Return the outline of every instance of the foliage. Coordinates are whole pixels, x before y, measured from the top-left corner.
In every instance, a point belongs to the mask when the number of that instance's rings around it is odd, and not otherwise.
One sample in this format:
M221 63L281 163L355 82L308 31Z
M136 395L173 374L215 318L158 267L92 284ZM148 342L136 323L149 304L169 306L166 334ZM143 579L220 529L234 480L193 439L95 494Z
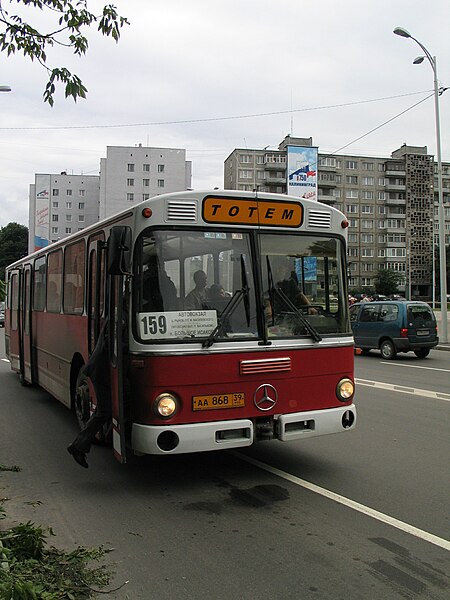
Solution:
M56 84L59 82L65 86L65 98L71 96L76 102L77 98L85 98L87 90L78 76L64 67L50 67L47 63L47 52L53 45L68 48L76 55L81 56L87 53L88 47L88 39L83 33L85 29L94 24L102 35L113 38L117 43L120 37L120 30L129 20L119 15L115 6L111 4L104 6L100 15L95 15L87 10L88 0L80 0L72 2L68 0L17 0L17 4L22 4L27 10L38 9L45 14L45 23L51 23L46 31L36 28L17 14L12 14L3 7L4 1L0 0L0 51L5 53L9 56L17 52L21 53L32 61L36 60L39 64L47 70L49 77L43 97L53 107Z
M4 227L0 228L0 278L4 279L5 269L8 265L28 254L28 228L13 221Z
M0 532L0 598L32 600L80 600L94 597L96 590L91 586L104 587L110 582L111 574L104 565L93 567L88 566L91 561L99 561L107 551L101 547L93 549L79 547L71 552L65 552L52 547L46 548L48 535L54 535L50 528L45 529L28 522Z
M8 466L1 464L0 465L0 471L4 471L4 472L8 471L15 472L19 472L21 471L21 467L16 465Z
M404 282L404 276L400 273L392 269L381 269L376 272L375 278L375 289L376 293L381 294L388 296L398 293L398 288L400 284Z
M4 281L0 280L0 302L5 300L6 294L6 285Z

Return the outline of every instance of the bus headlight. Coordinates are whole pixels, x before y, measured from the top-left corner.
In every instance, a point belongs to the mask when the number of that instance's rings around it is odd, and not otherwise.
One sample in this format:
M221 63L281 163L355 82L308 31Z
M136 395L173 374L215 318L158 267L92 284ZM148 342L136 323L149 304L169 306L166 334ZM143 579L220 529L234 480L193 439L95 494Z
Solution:
M175 397L171 394L167 393L163 393L158 396L155 400L153 405L154 411L156 415L164 418L168 418L172 416L176 412L177 408L177 401Z
M347 378L343 378L345 379L340 380L337 385L336 392L338 399L342 402L346 402L352 398L355 390L354 383L351 379Z

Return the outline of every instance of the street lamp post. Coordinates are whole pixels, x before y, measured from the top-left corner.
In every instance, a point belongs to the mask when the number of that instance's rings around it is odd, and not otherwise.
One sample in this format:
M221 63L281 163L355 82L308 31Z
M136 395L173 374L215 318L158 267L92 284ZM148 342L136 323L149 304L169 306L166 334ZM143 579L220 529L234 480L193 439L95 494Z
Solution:
M445 239L445 218L443 196L442 167L440 131L439 102L439 92L437 72L437 64L436 57L433 57L424 45L403 28L399 27L394 29L393 33L402 37L409 38L416 42L424 52L425 56L419 56L413 62L413 64L421 64L426 56L433 71L434 77L435 114L436 130L437 160L438 166L438 208L439 230L439 247L440 269L440 285L441 317L440 340L444 343L448 342L447 304L446 256Z

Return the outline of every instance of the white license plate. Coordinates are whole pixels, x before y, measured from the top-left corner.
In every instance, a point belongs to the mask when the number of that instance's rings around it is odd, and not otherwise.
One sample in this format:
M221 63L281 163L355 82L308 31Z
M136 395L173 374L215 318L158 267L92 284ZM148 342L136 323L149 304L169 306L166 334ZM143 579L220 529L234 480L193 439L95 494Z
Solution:
M418 330L417 332L417 336L424 336L429 335L429 330Z

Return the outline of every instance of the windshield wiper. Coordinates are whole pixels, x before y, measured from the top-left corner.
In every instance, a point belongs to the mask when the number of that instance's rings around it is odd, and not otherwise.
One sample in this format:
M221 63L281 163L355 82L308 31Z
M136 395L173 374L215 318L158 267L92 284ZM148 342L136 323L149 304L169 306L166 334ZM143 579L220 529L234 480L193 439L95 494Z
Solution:
M233 295L228 302L219 316L217 326L212 330L207 339L203 341L202 346L204 348L208 348L212 346L218 333L223 330L227 320L234 312L243 298L247 325L248 328L250 324L250 311L249 288L244 256L241 253L241 276L242 288L235 291Z
M269 288L269 300L271 305L272 319L272 325L274 322L274 304L275 296L282 300L311 336L314 341L318 342L322 340L322 338L318 331L315 329L303 315L301 311L297 308L281 288L274 285L273 280L272 269L268 255L266 258L267 264Z

